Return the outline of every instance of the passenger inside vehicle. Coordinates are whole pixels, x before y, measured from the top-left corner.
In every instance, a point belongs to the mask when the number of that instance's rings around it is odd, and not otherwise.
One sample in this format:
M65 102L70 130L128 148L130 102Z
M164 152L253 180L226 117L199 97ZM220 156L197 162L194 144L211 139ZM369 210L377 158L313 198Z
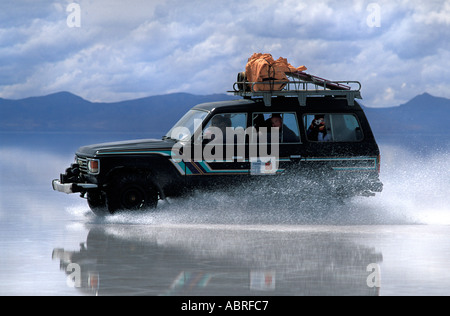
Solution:
M326 125L325 119L325 115L319 114L320 115L315 115L314 118L311 123L307 130L307 136L309 140L314 141L330 141L331 139L329 132L328 134L328 129Z
M271 127L279 129L280 139L280 141L284 143L299 142L299 137L290 129L283 123L283 119L280 113L273 113L270 119L270 121Z
M223 134L221 136L224 143L226 139L226 129L227 127L231 127L232 125L230 118L222 115L215 115L211 120L211 125L205 130L203 138L207 140L212 140L218 137L219 131Z
M296 143L300 142L300 139L297 121L295 115L292 113L259 113L253 115L253 125L258 133L258 137L259 141L265 142L266 140L270 142L271 140L271 129L274 128L278 130L279 136L279 141L282 143Z

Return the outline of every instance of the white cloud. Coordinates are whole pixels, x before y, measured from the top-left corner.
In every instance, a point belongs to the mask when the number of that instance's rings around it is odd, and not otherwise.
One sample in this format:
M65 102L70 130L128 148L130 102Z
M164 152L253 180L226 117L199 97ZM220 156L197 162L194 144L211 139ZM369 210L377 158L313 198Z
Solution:
M198 94L219 93L231 89L237 73L244 70L247 59L255 52L269 52L276 58L285 57L295 66L306 65L310 73L334 80L360 80L363 85L363 94L366 105L385 106L399 104L425 91L450 98L449 49L450 30L449 26L450 4L446 1L377 1L380 7L381 27L368 27L367 21L369 1L360 0L339 2L331 1L225 1L181 0L157 1L131 0L127 2L106 0L65 0L51 3L22 1L0 5L4 20L0 20L0 97L18 98L66 90L91 100L112 101L178 91L184 91ZM78 2L82 11L81 28L69 28L66 24L67 13L64 8L71 2ZM34 14L21 11L28 6ZM391 88L392 94L385 94Z

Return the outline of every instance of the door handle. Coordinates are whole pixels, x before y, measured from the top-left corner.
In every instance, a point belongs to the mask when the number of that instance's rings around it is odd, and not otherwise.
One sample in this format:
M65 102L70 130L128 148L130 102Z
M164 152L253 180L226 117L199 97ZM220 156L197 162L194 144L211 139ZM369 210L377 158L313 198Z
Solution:
M300 155L291 155L290 158L291 161L296 162L300 161L302 158L302 156Z

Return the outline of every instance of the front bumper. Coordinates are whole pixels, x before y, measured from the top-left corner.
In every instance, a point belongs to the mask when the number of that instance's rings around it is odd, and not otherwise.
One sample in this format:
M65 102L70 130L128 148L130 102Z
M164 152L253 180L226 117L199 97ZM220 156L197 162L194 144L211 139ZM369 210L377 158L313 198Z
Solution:
M78 183L61 183L61 181L57 179L56 179L52 181L52 184L53 190L64 193L68 194L80 192L85 191L88 189L94 189L98 188L98 184Z

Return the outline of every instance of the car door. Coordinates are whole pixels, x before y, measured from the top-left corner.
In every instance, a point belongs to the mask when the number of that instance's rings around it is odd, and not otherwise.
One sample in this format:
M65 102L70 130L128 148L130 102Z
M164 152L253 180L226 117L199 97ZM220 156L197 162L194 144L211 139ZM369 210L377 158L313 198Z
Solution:
M271 175L283 173L299 161L301 157L301 141L297 113L285 111L283 112L274 112L263 111L252 113L252 124L254 132L258 136L250 138L250 149L251 175ZM257 150L254 148L257 143Z
M329 113L331 112L317 113L304 113L303 120L306 137L305 156L306 160L317 167L320 166L329 170L340 171L345 171L353 173L357 172L376 171L378 167L378 157L368 152L368 148L364 142L365 137L361 127L360 121L355 113Z
M212 187L219 185L237 183L244 180L248 177L250 167L247 157L248 146L246 133L247 125L247 113L243 112L229 112L227 113L218 113L212 116L202 130L201 137L197 142L201 145L201 153L198 147L191 150L194 154L191 160L185 162L185 172L187 183L192 186L203 186Z

